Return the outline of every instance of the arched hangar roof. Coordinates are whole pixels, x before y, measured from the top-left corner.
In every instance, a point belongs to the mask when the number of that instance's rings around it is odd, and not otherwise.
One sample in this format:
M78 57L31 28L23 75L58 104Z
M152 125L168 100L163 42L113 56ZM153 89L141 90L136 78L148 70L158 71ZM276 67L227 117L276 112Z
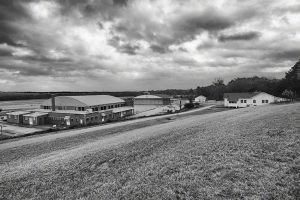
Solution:
M88 95L84 96L56 96L55 99L55 106L68 106L81 107L92 106L109 104L122 103L126 102L125 101L117 97L112 96L108 95ZM51 99L48 99L41 104L44 106L51 106Z
M134 98L137 99L160 99L163 98L158 96L152 95L141 95Z

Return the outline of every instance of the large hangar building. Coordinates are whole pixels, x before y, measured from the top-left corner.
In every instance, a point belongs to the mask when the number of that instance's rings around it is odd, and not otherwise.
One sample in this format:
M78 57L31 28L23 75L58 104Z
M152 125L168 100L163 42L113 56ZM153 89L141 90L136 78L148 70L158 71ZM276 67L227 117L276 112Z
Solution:
M47 100L41 104L41 109L62 110L86 111L88 110L97 111L106 110L125 106L125 101L119 98L113 96L107 95L89 95L87 96L63 96L51 97L53 98Z
M53 97L47 100L41 104L41 110L48 112L49 116L49 123L54 124L72 126L81 125L98 124L107 122L109 120L114 121L134 114L134 108L126 105L125 101L119 98L107 95L89 95L87 96L61 96Z
M41 104L40 109L26 111L22 111L7 113L7 121L10 123L22 124L27 125L40 125L49 124L61 126L82 126L92 124L100 124L104 123L108 121L115 121L134 114L134 108L130 106L125 106L127 105L125 101L119 98L107 95L91 95L87 96L61 96L53 97L45 101Z

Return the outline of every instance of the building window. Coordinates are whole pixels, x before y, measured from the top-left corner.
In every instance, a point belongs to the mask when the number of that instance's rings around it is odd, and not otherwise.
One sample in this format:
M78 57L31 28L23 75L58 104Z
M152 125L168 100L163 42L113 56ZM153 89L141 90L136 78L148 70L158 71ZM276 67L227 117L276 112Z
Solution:
M17 115L16 116L15 114L14 119L18 120L16 119L18 118Z
M262 100L262 103L265 103L265 100Z
M256 100L253 100L253 103L256 103Z
M89 118L86 118L87 123L89 120Z
M265 103L268 103L268 100L265 100Z

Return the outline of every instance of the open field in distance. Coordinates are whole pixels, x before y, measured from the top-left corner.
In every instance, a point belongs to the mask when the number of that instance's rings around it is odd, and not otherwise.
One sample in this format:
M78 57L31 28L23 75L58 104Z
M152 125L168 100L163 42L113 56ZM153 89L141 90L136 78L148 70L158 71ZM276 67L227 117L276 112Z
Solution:
M0 101L0 109L4 110L17 110L34 109L39 108L41 103L46 99L33 99L31 100L25 100L7 101Z
M300 135L299 131L300 119L300 103L282 105L272 105L226 111L201 115L191 115L157 124L142 126L138 124L117 128L120 130L108 129L100 132L86 133L76 137L63 138L73 142L66 143L58 139L50 142L46 141L12 148L1 149L0 180L0 199L23 199L30 198L45 199L54 198L73 199L77 198L88 199L199 199L297 199L300 195L299 181L300 171Z

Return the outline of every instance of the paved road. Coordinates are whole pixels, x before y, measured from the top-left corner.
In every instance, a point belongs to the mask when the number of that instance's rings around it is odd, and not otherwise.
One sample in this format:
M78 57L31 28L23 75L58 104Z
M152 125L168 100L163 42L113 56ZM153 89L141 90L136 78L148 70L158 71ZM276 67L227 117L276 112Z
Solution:
M214 106L215 105L210 105L212 106L207 106L202 108L196 109L190 111L174 114L150 117L146 118L138 119L127 121L99 126L86 128L74 130L61 131L60 133L56 134L39 135L39 136L32 138L25 138L20 140L8 142L6 143L0 144L0 150L3 150L20 146L25 145L36 143L44 142L48 142L61 138L70 137L81 134L86 133L103 130L106 129L113 128L145 121L164 118L172 116L177 116L184 115L208 109Z

